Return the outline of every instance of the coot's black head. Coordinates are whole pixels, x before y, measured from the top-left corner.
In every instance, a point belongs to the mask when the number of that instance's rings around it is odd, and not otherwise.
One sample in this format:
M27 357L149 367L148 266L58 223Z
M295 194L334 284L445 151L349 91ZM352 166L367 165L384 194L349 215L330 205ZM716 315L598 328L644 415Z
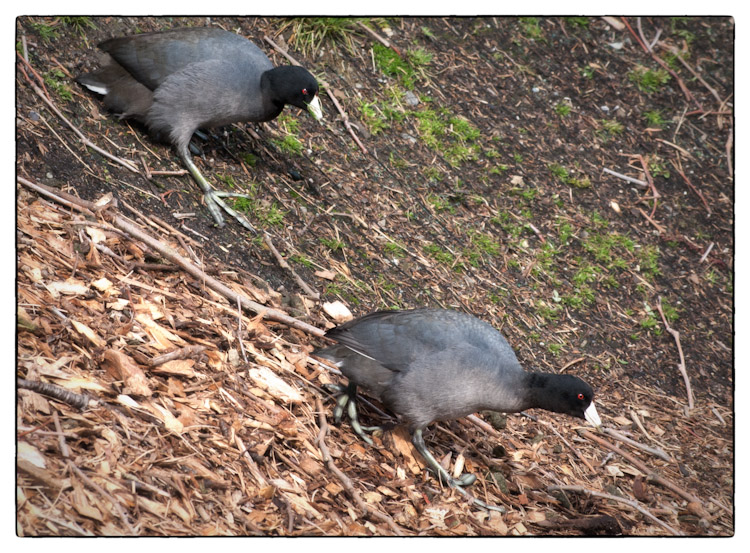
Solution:
M581 379L571 375L563 375L536 373L531 373L530 384L530 393L536 406L554 412L565 414L586 420L594 426L600 426L601 422L593 401L594 393L590 385Z
M275 103L289 104L310 112L313 117L318 120L322 118L322 112L318 96L319 87L315 77L307 70L298 66L281 66L268 71L268 76Z

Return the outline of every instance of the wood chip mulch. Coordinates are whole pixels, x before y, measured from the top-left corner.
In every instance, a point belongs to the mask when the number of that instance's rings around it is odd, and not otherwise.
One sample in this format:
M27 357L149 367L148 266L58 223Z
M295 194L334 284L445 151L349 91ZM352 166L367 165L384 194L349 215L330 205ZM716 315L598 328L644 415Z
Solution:
M696 496L701 487L694 456L733 448L722 429L732 424L733 411L716 405L700 405L686 418L681 402L646 390L628 390L628 397L639 397L638 406L618 405L616 411L627 414L608 422L599 436L544 412L536 422L521 416L503 417L479 428L471 419L431 425L426 441L451 469L458 465L480 476L470 491L485 502L507 507L505 514L473 508L463 496L443 488L422 468L403 428L375 437L376 448L360 442L347 425L329 426L332 401L322 386L339 378L307 355L314 349L309 334L245 313L193 276L167 263L149 247L111 226L105 217L89 218L19 185L17 202L18 270L17 534L25 536L210 535L619 535L730 534L733 530L732 482L718 483L726 493ZM201 267L231 289L269 307L281 309L282 298L256 276ZM190 238L144 217L132 221L184 255L191 256ZM298 316L321 328L333 326L312 303ZM679 438L684 432L700 437L702 452L684 451ZM380 418L373 405L365 403L364 417ZM632 444L617 438L617 434L630 436Z

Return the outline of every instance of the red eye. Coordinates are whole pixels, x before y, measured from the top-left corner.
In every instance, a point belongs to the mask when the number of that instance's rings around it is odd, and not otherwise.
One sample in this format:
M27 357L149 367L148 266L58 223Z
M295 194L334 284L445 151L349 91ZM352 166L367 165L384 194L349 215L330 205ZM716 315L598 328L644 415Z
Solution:
M584 396L585 397L583 393L579 393L577 397L580 400L584 400Z
M308 94L308 93L306 88L303 88L302 91L302 95L305 96Z

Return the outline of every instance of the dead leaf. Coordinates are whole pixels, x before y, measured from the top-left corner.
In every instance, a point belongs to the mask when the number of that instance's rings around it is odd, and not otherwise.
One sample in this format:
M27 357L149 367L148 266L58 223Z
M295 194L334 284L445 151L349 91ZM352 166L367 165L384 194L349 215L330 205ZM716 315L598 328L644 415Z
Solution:
M276 398L284 402L298 403L303 400L302 395L270 370L266 367L259 365L248 370L249 377L260 387Z
M635 497L640 501L648 501L649 495L647 492L647 486L641 476L637 476L634 480L632 486L632 490Z
M93 227L86 227L86 232L89 236L94 244L102 243L106 241L106 235L101 229Z
M77 332L85 337L90 341L97 347L104 347L107 343L99 337L93 330L86 325L74 319L70 319L72 325Z
M130 357L123 353L115 350L106 350L103 355L103 364L113 378L123 381L125 385L125 392L146 397L151 397L152 393L146 375Z
M150 372L157 374L161 374L169 376L180 376L188 378L192 378L196 376L193 366L195 365L195 360L191 359L185 359L181 360L175 360L166 362L150 369Z
M338 300L334 302L326 302L323 304L323 308L327 315L335 322L339 324L346 322L354 318L351 312L342 302Z
M37 448L25 441L19 441L17 444L17 458L41 469L46 469L46 461L44 456Z
M314 272L314 275L320 278L326 279L331 281L335 280L337 274L329 270L319 270Z
M74 484L72 493L70 496L71 502L75 510L82 516L96 520L99 522L103 522L103 518L99 510L90 503L85 491L79 484Z
M54 298L57 298L61 295L85 295L89 293L89 288L82 282L76 279L68 279L65 281L58 281L52 282L46 285L47 289Z

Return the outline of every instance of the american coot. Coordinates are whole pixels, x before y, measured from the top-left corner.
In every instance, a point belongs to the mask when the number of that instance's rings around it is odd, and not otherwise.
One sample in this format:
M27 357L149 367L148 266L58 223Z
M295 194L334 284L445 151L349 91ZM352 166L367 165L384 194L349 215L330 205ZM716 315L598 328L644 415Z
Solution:
M585 419L595 427L601 424L593 400L593 389L585 382L576 376L524 371L506 339L490 325L468 314L444 309L418 309L402 311L378 311L348 322L327 332L326 336L334 340L336 345L316 350L313 354L333 362L350 381L338 400L334 415L337 423L346 408L352 421L352 428L366 441L373 443L362 431L378 427L362 428L357 419L355 404L357 386L361 386L377 397L407 425L414 445L432 470L444 481L454 487L470 484L476 479L470 474L456 481L440 466L425 446L421 431L433 421L454 419L485 409L507 412L516 412L536 407Z
M145 124L154 135L174 144L180 157L204 193L207 206L218 225L223 226L223 218L217 204L252 231L251 226L221 200L221 196L233 195L215 191L193 163L188 150L189 141L197 129L248 121L269 121L278 116L287 103L308 111L318 120L323 117L318 95L318 85L314 77L304 68L293 66L274 67L265 54L253 43L237 34L216 28L202 27L176 29L111 39L100 43L99 47L110 55L109 63L100 70L79 76L76 80L94 92L104 95L105 106L123 118L133 118Z

